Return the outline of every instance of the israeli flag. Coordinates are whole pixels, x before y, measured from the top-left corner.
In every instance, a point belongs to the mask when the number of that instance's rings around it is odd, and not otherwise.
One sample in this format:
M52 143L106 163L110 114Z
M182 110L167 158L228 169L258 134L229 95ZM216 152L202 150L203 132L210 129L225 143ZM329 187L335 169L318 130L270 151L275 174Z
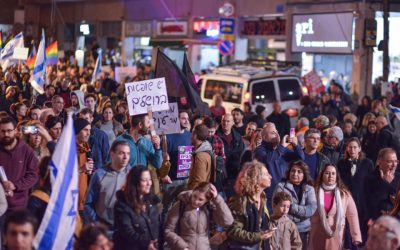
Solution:
M98 49L98 57L96 61L95 67L92 77L91 84L93 85L96 80L99 76L101 72L102 63L101 59L102 61L102 50L100 49Z
M14 48L19 47L24 47L24 38L22 32L21 32L6 44L4 48L1 50L0 57L0 63L2 67L3 71L4 71L9 67L14 65L18 63L18 60L13 59Z
M47 208L35 239L34 244L34 248L40 250L57 250L72 249L73 237L75 230L78 207L78 170L77 151L75 139L75 135L73 125L72 113L69 113L66 125L63 130L59 141L56 146L54 153L52 157L51 167L57 170L54 184L52 186L52 191Z
M31 84L34 89L41 94L45 93L44 92L44 89L46 73L46 62L45 41L45 37L44 30L42 30L42 35L37 54L35 64L31 81Z
M398 120L400 120L400 108L392 106L393 105L389 105L389 107L392 113L395 114L395 115Z

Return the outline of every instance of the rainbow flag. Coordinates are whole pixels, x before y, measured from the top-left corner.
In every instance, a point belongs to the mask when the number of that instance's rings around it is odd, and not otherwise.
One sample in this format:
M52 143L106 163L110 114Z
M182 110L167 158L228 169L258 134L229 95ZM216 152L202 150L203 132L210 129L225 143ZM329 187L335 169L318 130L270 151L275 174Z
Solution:
M56 65L58 62L58 45L57 41L55 41L46 48L46 65Z
M58 61L58 45L57 41L55 41L46 48L46 65L56 65ZM33 56L27 59L26 64L30 70L33 70L35 63L36 59L36 55Z

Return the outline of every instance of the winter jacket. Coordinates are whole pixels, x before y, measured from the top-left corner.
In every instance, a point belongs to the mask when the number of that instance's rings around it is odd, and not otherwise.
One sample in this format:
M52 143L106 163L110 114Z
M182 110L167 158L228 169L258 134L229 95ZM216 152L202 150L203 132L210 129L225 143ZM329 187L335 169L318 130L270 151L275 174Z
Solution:
M113 119L112 122L113 127L113 131L115 135L116 136L117 136L121 135L124 131L123 125L119 122L117 120ZM99 130L102 124L102 121L98 121L95 125Z
M331 163L329 158L323 154L319 152L316 152L317 156L317 160L316 165L317 166L309 166L309 168L313 168L315 167L316 171L316 176L310 176L315 180L316 180L319 174L323 168L326 164L330 164ZM304 153L306 154L305 151Z
M305 232L309 232L311 227L310 218L315 212L317 208L316 198L314 188L311 186L306 184L302 184L302 198L300 201L293 186L289 181L283 181L278 184L276 188L274 193L279 192L285 192L291 195L292 199L292 203L289 212L288 217L296 224L298 231L302 233Z
M365 186L364 193L366 197L368 212L368 217L374 220L381 216L383 212L387 212L393 209L393 204L391 201L390 196L395 196L396 191L400 184L400 176L396 171L393 181L390 183L382 179L378 167L376 167L374 171L366 178L364 188Z
M225 230L227 231L228 241L232 240L244 244L254 244L261 243L261 231L269 230L269 215L267 207L265 206L266 202L265 193L263 196L261 201L262 207L261 209L262 213L256 212L252 214L252 207L256 208L252 203L251 198L247 196L242 196L237 194L231 198L229 202L229 207L232 213L234 220L233 224ZM263 245L269 245L269 240L263 241Z
M287 216L282 216L281 218L277 218L271 217L269 228L277 228L274 233L270 240L270 245L271 249L276 250L284 250L295 249L302 250L302 242L297 228L295 223L290 220Z
M372 134L368 132L367 132L363 138L361 144L362 150L367 158L372 160L374 162L376 161L378 152L379 145L378 144L378 133Z
M117 191L117 201L114 208L114 225L115 229L114 236L114 242L115 244L114 249L119 250L147 250L151 240L157 240L159 237L159 213L157 207L159 200L155 195L151 195L149 205L147 205L146 212L139 213L134 210L131 204L128 204L123 191Z
M14 193L12 197L7 196L8 208L9 210L13 210L19 208L26 208L28 200L29 195L29 191L36 183L38 179L38 161L32 149L22 140L18 139L16 146L10 151L5 149L0 144L0 166L3 166L6 175L9 181L13 183L16 189L12 192Z
M125 141L129 144L130 148L130 156L129 165L132 166L141 165L148 166L148 159L152 164L157 169L161 167L162 159L162 149L155 149L151 141L143 136L139 138L139 140L135 143L132 137L127 133L125 133L117 137L116 141Z
M119 171L116 171L108 165L103 168L98 169L93 175L90 180L84 207L85 219L91 222L98 221L105 224L112 229L113 224L114 220L114 205L116 201L116 193L125 183L127 175L131 167L127 166Z
M309 243L309 250L320 250L324 249L329 250L338 250L342 249L343 245L343 240L344 230L346 219L349 224L351 238L353 242L360 242L362 241L358 218L357 211L354 201L350 194L346 191L341 194L344 217L342 221L339 232L330 237L326 233L321 221L318 209L314 214L311 219L311 229ZM337 210L336 205L336 201L334 200L332 207L326 215L326 219L331 229L336 222L336 216Z
M285 176L288 166L288 162L298 159L304 160L304 153L299 145L295 146L293 150L286 148L281 145L279 145L274 149L271 143L263 141L261 145L257 147L254 153L254 158L259 161L263 163L267 166L268 171L272 177L271 185L267 192L268 209L272 209L272 195L274 190L276 186L281 180Z
M107 161L107 157L110 149L110 147L106 133L95 127L92 127L91 132L90 138L89 139L89 143L91 151L90 153L92 158L94 162L94 170L96 170L101 168L105 165Z
M224 227L229 226L233 223L233 218L231 212L221 196L218 196L207 204L198 209L191 208L191 200L192 190L180 193L178 197L178 202L176 202L169 212L166 220L164 234L165 232L165 239L171 249L178 250L187 248L193 250L207 250L211 249L209 239L210 221L212 221L219 225Z
M212 152L212 148L210 143L208 141L204 141L192 154L192 165L190 171L188 183L188 190L192 190L198 186L202 182L209 182L211 174L211 155L207 152Z
M225 139L223 134L222 128L221 128L217 130L216 134L220 137L224 144L224 151L226 158L226 168L228 175L228 179L236 179L238 172L239 174L240 166L240 159L241 155L245 148L244 142L243 142L242 138L239 133L232 129L231 133L233 138L231 145L229 145Z
M344 141L342 141L334 148L329 145L326 144L325 143L320 152L329 158L331 163L337 165L338 161L343 158L345 150L345 146Z

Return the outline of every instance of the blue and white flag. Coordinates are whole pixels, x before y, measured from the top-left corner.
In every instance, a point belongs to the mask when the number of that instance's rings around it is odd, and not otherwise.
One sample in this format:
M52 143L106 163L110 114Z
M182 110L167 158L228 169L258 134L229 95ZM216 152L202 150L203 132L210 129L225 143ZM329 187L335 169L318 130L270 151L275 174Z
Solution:
M395 115L398 120L400 120L400 108L392 106L393 105L389 105L390 111Z
M18 63L18 60L13 59L14 49L17 47L24 47L24 38L22 32L17 35L5 45L5 47L1 50L0 57L0 63L2 67L3 71L4 71L9 67L14 65Z
M42 30L42 35L38 50L37 56L36 57L35 64L31 81L31 84L34 89L41 94L45 93L44 92L44 88L46 75L46 64L45 37L44 30Z
M48 205L34 242L34 248L40 250L57 250L72 249L72 243L76 225L78 206L78 166L77 151L73 124L72 113L69 113L66 125L63 130L52 157L51 168L56 168L56 174L55 181L52 186L52 190Z
M93 85L95 81L96 81L99 76L101 72L102 62L102 50L100 49L98 49L98 57L96 61L95 67L93 73L91 83Z

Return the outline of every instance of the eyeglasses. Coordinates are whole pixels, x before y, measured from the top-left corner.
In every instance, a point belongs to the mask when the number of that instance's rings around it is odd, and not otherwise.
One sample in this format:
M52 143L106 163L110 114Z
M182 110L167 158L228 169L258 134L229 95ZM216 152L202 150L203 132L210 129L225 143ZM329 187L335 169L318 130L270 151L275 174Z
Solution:
M377 221L372 221L371 219L368 223L368 226L373 229L380 232L386 233L390 233L396 235L395 231L391 229L386 226L376 222Z
M385 160L383 161L389 164L392 164L397 165L399 162L399 160Z

